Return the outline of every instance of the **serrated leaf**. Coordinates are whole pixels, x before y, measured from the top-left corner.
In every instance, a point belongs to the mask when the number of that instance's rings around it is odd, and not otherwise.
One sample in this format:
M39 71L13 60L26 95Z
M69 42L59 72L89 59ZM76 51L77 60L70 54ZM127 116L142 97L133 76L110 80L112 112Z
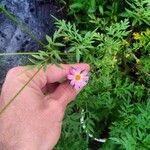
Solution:
M99 11L103 16L104 12L103 7L100 5L99 7Z
M75 3L71 5L70 4L70 9L80 9L84 6L83 5L82 3Z
M43 57L38 54L39 55L33 55L31 56L37 59L42 60L43 60Z
M50 36L46 35L46 40L50 43L52 43L52 38Z
M88 12L90 13L94 13L96 10L96 1L94 0L89 0L90 3L89 6Z
M62 60L57 51L53 51L54 55L57 60L62 61Z
M39 63L35 60L30 58L28 58L31 63L35 64Z

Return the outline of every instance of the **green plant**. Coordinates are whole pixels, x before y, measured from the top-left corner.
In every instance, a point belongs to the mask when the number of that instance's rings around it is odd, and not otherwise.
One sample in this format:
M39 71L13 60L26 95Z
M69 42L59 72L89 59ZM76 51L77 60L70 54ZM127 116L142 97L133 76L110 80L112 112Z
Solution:
M50 63L69 63L84 62L89 63L91 67L89 84L81 93L74 102L69 105L64 122L61 138L55 149L58 150L74 150L78 149L83 150L87 149L118 150L150 150L150 99L150 26L149 24L150 18L149 12L150 2L149 0L129 0L123 1L113 0L92 0L88 1L76 0L78 1L71 0L65 1L61 0L63 3L63 7L67 7L69 13L70 21L60 20L56 19L56 25L57 29L52 37L46 36L48 44L44 45L42 49L35 53L25 53L32 55L31 61L34 65L46 67ZM93 134L96 138L106 138L107 142L103 144L99 144L98 142L96 147L93 138L89 137L89 134ZM84 116L84 121L85 129L83 129L80 119Z
M147 23L145 24L150 25L150 8L149 10L150 5L150 1L148 0L138 1L140 0L126 0L126 1L129 6L129 10L128 8L124 9L127 11L121 14L123 15L121 16L128 17L132 18L132 24L133 26L138 25L142 25L140 24Z
M150 116L149 118L150 110L150 102L148 98L147 100L147 104L142 104L144 103L138 104L138 103L133 105L133 104L126 103L121 109L119 117L119 121L113 123L112 127L111 128L111 133L112 138L110 138L110 139L118 144L119 144L118 149L125 149L132 150L136 149L145 150L150 149ZM124 130L124 132L121 131ZM115 138L113 138L114 135Z

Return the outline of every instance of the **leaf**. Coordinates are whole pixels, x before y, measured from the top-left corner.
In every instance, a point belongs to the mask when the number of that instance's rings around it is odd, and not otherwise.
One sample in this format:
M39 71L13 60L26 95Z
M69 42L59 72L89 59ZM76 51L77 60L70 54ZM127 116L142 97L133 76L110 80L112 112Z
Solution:
M50 36L46 35L46 40L50 43L52 43L52 38Z
M55 58L59 60L60 61L62 61L61 57L60 57L58 52L57 51L53 51Z
M99 7L99 11L103 16L104 12L103 7L100 5Z
M80 9L84 6L83 5L82 3L75 3L71 5L70 4L70 9Z
M33 59L29 58L28 58L31 63L35 64L39 63Z
M94 13L96 10L96 1L94 0L89 0L89 7L88 12L90 13Z
M39 55L33 55L31 56L39 60L43 60L44 59L42 55L38 54Z
M79 49L76 49L76 60L78 64L80 61L80 55L82 54Z
M60 43L54 43L54 46L58 46L61 47L66 46L64 44Z

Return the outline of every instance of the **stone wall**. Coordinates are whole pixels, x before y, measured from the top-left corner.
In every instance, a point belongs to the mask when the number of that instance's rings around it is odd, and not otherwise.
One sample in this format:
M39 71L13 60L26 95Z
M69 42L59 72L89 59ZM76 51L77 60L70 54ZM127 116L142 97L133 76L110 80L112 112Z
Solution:
M54 33L55 29L54 23L54 19L50 16L53 15L58 18L64 18L65 14L63 13L59 4L56 0L0 0L0 4L1 4L10 12L30 31L39 39L43 42L45 42L45 36L46 34L51 35ZM7 16L1 11L0 14L0 53L4 52L8 53L19 52L36 51L41 48L41 45L36 41L29 35L23 31ZM0 84L1 86L3 82L7 72L12 67L20 65L22 57L20 56L5 56L1 57L0 55Z

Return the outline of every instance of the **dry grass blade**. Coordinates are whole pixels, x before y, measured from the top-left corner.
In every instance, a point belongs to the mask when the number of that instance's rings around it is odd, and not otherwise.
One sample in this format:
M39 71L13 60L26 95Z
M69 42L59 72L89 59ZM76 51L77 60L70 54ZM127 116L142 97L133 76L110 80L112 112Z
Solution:
M42 66L39 68L38 69L35 73L27 82L16 94L12 97L9 101L0 111L0 116L7 108L15 99L25 88L32 80L39 72L43 66Z

